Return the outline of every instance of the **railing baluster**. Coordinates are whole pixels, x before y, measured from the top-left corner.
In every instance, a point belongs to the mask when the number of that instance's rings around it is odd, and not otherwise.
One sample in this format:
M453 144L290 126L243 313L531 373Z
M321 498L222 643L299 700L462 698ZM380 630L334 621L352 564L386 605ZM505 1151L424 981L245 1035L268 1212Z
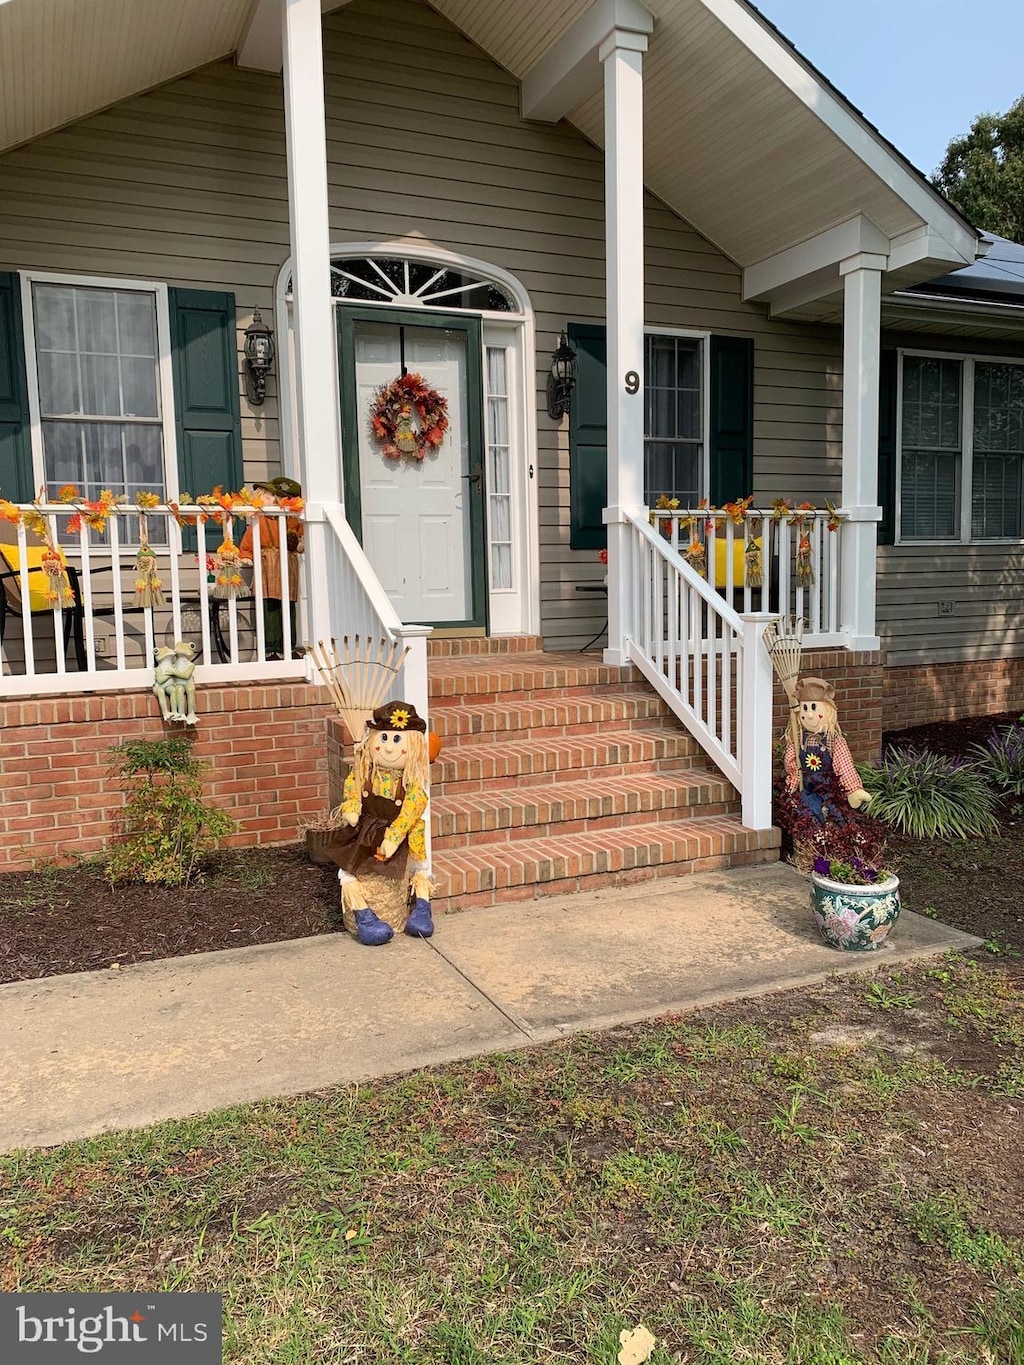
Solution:
M79 546L81 557L80 587L81 585L87 665L88 672L95 671L96 665L95 635L93 609L91 550L88 529L83 519L79 531Z
M183 636L182 622L180 578L177 554L169 553L170 570L171 605L174 642L181 640ZM169 548L172 540L168 533L166 540ZM167 523L165 518L165 528Z
M289 568L287 546L287 514L281 509L276 509L280 576L280 594L283 648L282 653L284 659L291 659L293 650L290 601Z
M821 542L822 522L819 516L815 516L811 528L811 540L813 583L809 591L810 603L810 633L815 634L820 632L821 614L821 595L823 578L822 569L822 547Z
M839 603L840 557L842 550L842 524L836 531L826 533L830 551L829 558L828 630L831 634L839 631Z
M60 606L55 606L52 613L56 664L56 671L59 676L67 673L64 649L64 617ZM51 541L54 545L59 544L57 522L55 513L46 513L46 518L50 531ZM30 597L26 594L23 600L25 613L30 612Z
M29 577L27 562L27 537L24 524L19 522L17 528L17 540L19 552L19 583L22 606L22 632L26 671L26 675L35 676L34 642L31 623Z
M254 513L251 519L253 563L253 586L257 652L257 658L261 663L266 659L265 616L263 608L265 587L262 574L262 556L261 547L262 525L259 513Z
M202 659L204 664L212 664L210 612L210 598L207 565L206 525L200 518L197 522L197 552L199 567L200 624L202 643ZM180 546L181 536L180 529L178 529L178 541Z
M791 527L789 520L783 517L777 522L779 545L779 612L787 620L791 618L792 611L791 590L791 568L792 542Z
M111 585L115 639L116 668L122 671L126 666L124 621L120 553L120 525L118 516L112 516L108 521L111 564Z

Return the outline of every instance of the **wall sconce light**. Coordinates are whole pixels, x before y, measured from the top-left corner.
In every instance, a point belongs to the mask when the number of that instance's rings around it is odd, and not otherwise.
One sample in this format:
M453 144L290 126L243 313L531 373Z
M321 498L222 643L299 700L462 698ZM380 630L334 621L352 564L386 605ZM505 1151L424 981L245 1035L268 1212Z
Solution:
M553 420L558 420L570 411L572 394L577 378L577 356L564 331L560 334L558 346L552 357L550 371L547 382L547 393L548 415Z
M250 403L255 406L261 405L265 400L266 388L266 376L276 355L272 329L262 319L258 306L254 310L252 322L245 331L244 348L247 371L247 395Z

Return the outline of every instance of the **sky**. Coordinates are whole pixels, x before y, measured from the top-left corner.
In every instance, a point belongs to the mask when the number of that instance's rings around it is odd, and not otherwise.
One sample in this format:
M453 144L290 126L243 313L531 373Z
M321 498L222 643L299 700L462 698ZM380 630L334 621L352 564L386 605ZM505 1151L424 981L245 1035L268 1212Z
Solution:
M939 166L951 138L967 132L977 114L1004 111L1024 92L1024 0L987 0L969 5L960 0L753 0L755 6L921 171L929 175Z

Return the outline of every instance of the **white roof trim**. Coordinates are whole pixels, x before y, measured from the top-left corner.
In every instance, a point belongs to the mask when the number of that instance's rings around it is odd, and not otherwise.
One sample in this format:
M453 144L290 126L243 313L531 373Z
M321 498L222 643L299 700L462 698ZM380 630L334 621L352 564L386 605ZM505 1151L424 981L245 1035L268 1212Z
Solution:
M950 208L922 177L907 167L879 135L771 30L753 10L739 0L700 0L703 5L757 57L811 111L935 232L965 265L976 260L977 234Z
M600 88L602 79L599 49L610 34L617 30L647 37L654 31L654 18L638 0L596 0L547 51L521 80L521 112L523 118L555 123Z
M743 273L743 297L745 301L774 300L780 290L809 278L837 283L840 265L844 260L864 254L879 255L888 258L890 250L890 239L864 215L858 215L843 223L828 229L801 243L748 267Z

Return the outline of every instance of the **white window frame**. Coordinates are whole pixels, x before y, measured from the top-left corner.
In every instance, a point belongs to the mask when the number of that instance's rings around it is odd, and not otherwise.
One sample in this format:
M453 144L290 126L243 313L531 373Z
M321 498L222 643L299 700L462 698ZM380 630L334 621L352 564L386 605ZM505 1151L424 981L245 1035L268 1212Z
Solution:
M910 546L999 545L1024 545L1024 534L1019 537L972 538L972 506L974 450L974 383L976 363L1024 366L1024 359L1016 357L907 347L897 349L895 522L895 544ZM961 413L959 537L902 537L903 416L904 357L952 360L961 362ZM1021 523L1024 532L1024 506L1022 506Z
M643 336L662 336L698 340L701 344L700 358L701 368L701 444L702 448L699 481L698 500L709 497L710 483L710 443L709 438L711 409L710 378L710 347L711 333L706 331L645 323ZM648 437L645 429L644 434L645 450ZM643 382L646 393L646 375Z
M46 480L41 411L39 397L33 283L53 283L87 288L150 293L156 298L158 361L158 376L163 444L165 495L168 500L177 500L179 492L175 402L170 331L168 286L162 282L113 277L85 276L54 272L29 271L20 273L22 293L23 338L28 390L32 457L35 490L45 488Z

